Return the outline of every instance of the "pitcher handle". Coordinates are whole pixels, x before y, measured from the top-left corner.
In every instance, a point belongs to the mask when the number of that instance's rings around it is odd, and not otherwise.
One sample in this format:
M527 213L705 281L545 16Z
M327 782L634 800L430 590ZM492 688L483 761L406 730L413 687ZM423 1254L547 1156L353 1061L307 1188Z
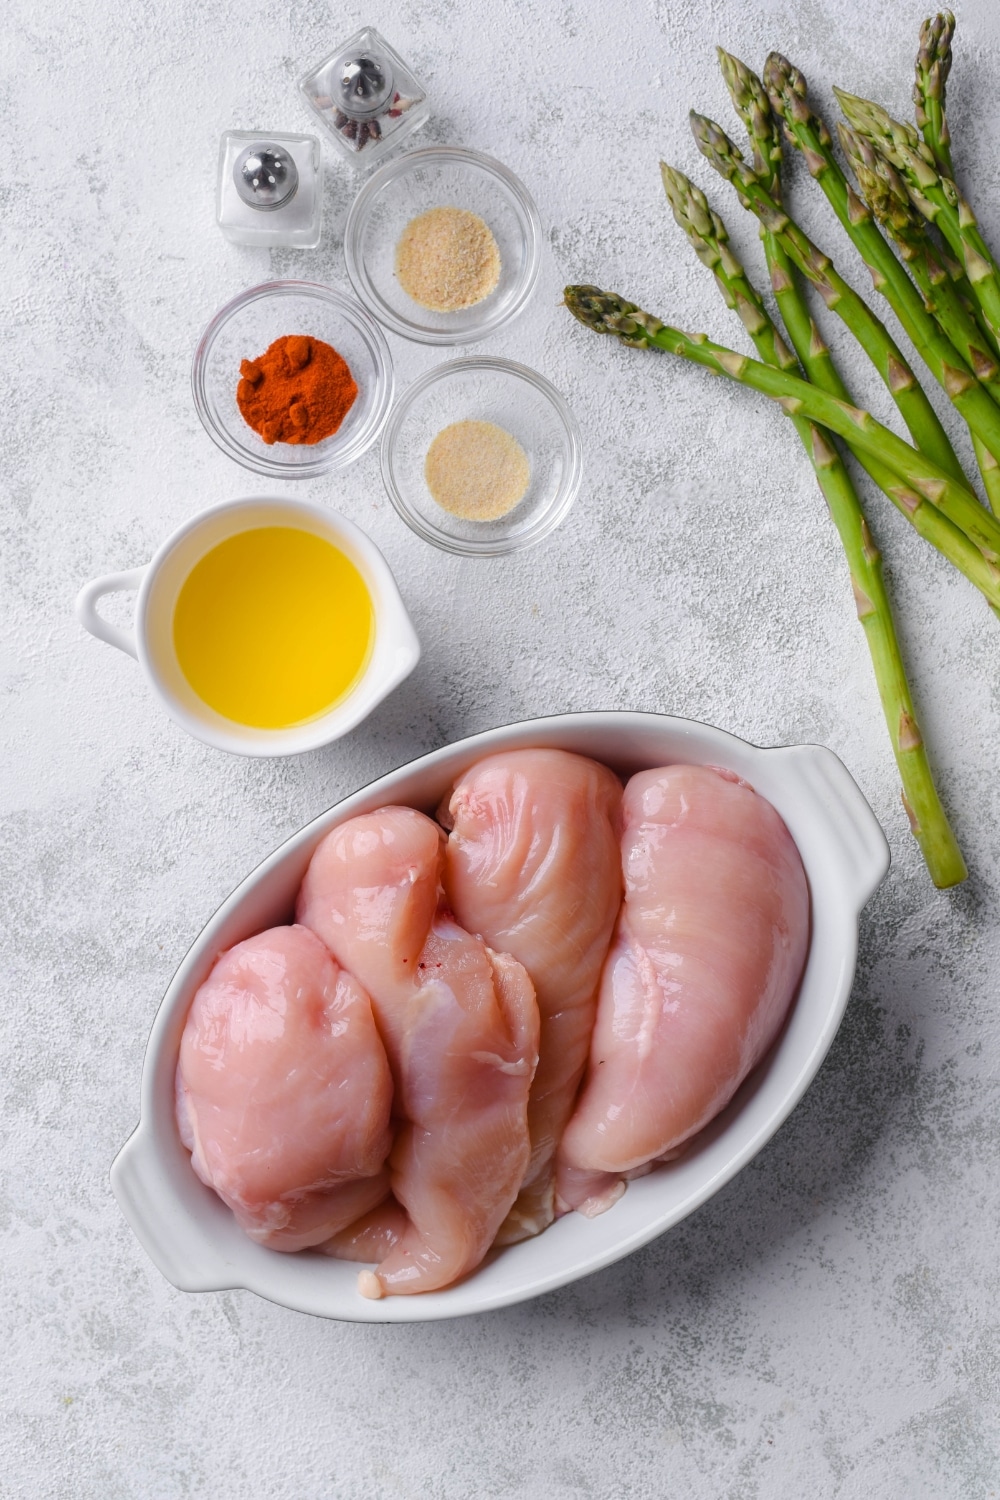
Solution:
M97 638L138 659L134 632L120 627L104 619L97 611L97 603L104 595L138 588L147 572L147 566L103 576L88 582L76 597L75 610L77 618L86 630Z

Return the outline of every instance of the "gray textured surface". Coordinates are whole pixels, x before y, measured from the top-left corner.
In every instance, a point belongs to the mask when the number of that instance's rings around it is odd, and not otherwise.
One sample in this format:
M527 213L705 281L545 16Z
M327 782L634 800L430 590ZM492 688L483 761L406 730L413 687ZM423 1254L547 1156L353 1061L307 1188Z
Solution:
M879 505L877 516L929 743L974 876L955 894L933 893L909 836L838 544L793 436L763 401L667 360L614 348L576 328L556 304L565 280L609 283L687 326L735 336L714 290L670 223L657 180L659 154L692 172L726 209L737 245L757 266L754 230L702 167L684 125L688 106L730 119L711 47L718 40L757 66L773 45L800 63L827 109L833 81L906 112L919 8L894 0L632 3L454 0L331 10L315 1L13 4L7 15L1 103L4 210L2 660L0 1179L0 1496L319 1500L515 1497L976 1500L1000 1493L997 1079L1000 677L997 625L974 594ZM623 1264L536 1304L462 1323L383 1329L323 1324L241 1294L185 1296L163 1283L126 1229L107 1188L109 1161L134 1124L143 1041L168 976L209 912L259 858L306 819L379 772L458 735L517 717L582 707L660 709L710 720L760 743L823 740L844 757L888 830L895 866L864 918L857 990L835 1049L802 1106L751 1168L683 1226ZM587 432L586 484L567 525L533 554L489 563L453 560L416 541L385 502L373 453L342 477L284 489L339 507L373 534L395 568L426 649L419 671L350 739L288 763L246 763L203 749L160 715L133 662L82 635L70 607L85 578L144 561L164 534L205 503L268 490L215 451L193 413L187 374L196 337L217 305L253 282L290 273L345 285L340 236L353 185L329 147L325 243L314 253L244 251L225 244L213 223L214 161L223 128L311 129L292 85L304 68L363 20L383 29L429 83L435 117L427 137L493 151L521 174L539 203L548 243L543 278L529 313L485 348L535 364L565 392ZM1000 237L1000 20L991 0L964 5L951 104L957 158L995 243ZM789 190L832 249L842 240L798 170ZM440 356L391 339L402 382Z

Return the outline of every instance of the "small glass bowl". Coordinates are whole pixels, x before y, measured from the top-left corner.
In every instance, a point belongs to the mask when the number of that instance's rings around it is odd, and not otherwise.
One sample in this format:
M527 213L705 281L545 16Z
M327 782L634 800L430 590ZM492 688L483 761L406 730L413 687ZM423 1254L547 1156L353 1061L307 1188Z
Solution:
M540 265L540 223L536 207L523 185L506 167L486 155L456 147L429 147L410 152L378 169L355 198L345 227L345 255L349 278L358 297L381 324L404 337L427 344L455 345L477 341L506 324L524 307L534 287ZM404 228L415 216L441 205L467 209L479 215L493 232L501 256L500 280L492 293L474 306L449 313L437 313L420 306L403 291L395 275L395 249Z
M444 550L461 555L493 556L521 550L543 539L563 520L579 491L582 469L580 434L575 418L558 392L544 377L524 365L498 358L470 357L437 366L410 385L396 404L381 442L381 471L390 500L399 514L419 536ZM530 482L524 498L506 515L494 521L469 521L445 511L432 498L425 479L424 464L431 441L443 427L464 419L492 422L509 432L523 447L530 463Z
M227 303L209 323L196 349L191 375L195 406L209 436L230 457L258 474L286 479L311 478L354 461L375 442L388 413L393 396L393 373L390 353L382 330L354 299L324 285L298 281L279 281L256 286ZM241 416L236 399L241 360L257 358L279 337L294 334L307 335L329 343L346 359L359 391L338 432L314 445L266 444Z

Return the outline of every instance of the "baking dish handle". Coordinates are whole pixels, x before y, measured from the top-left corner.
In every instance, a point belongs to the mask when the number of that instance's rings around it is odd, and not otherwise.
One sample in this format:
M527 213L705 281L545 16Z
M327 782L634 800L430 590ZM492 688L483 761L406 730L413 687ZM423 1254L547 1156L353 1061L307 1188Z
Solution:
M140 1124L113 1161L110 1175L111 1189L124 1216L146 1253L169 1282L182 1291L225 1290L241 1285L236 1270L178 1200L175 1188L148 1131Z
M843 762L828 748L821 746L795 746L772 750L768 754L787 759L794 765L796 777L807 794L812 808L823 816L830 847L839 854L844 873L856 893L860 912L884 879L890 864L890 849L884 833L873 811Z

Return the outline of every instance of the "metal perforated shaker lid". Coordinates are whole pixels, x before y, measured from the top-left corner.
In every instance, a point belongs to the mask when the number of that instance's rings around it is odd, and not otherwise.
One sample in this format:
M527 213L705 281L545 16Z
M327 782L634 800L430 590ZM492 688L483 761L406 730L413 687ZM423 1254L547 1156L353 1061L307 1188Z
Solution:
M389 61L367 50L362 53L348 52L337 58L332 68L333 82L332 91L334 102L340 110L350 118L365 119L379 113L392 98L394 83L392 70Z
M263 211L273 211L285 205L296 193L299 180L297 166L288 151L276 144L261 140L250 145L241 153L234 165L233 174L237 192L244 203Z

